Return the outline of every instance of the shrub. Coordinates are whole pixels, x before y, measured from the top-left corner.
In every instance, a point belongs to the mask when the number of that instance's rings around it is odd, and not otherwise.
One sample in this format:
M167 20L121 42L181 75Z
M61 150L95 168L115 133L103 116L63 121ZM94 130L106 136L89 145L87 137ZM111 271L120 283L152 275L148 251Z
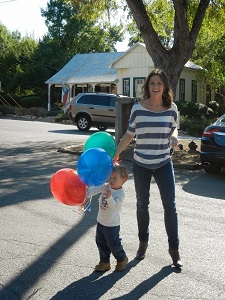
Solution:
M180 119L180 129L186 132L190 135L200 137L202 133L206 127L214 122L214 120L210 119L210 120L204 117L205 118L197 119L190 118L187 116L181 116Z
M11 114L15 114L15 108L14 106L10 106L0 105L0 112L4 115Z
M218 116L219 112L219 110L220 106L218 102L214 101L210 101L208 104L208 106L211 110L212 108L213 113L212 117L214 117Z
M59 102L54 102L52 106L52 110L62 110L62 108L63 108L61 103Z
M27 96L29 97L25 97L20 100L20 104L21 106L26 108L37 107L43 107L45 106L45 102L41 97L37 96Z
M42 107L32 107L28 109L27 110L27 114L36 116L37 117L43 117L47 115L47 109L46 109Z
M196 103L196 111L193 112L193 118L197 119L206 118L207 118L208 107L204 104L200 103Z
M68 115L63 113L58 113L55 118L55 122L60 122L64 120L69 120Z
M47 116L55 116L62 113L62 110L52 110L47 112Z
M197 119L207 117L207 115L208 107L204 104L200 103L188 102L176 102L176 104L180 113L181 116L187 116L190 118Z
M20 116L28 115L27 110L27 108L21 107L22 108L16 107L15 108L15 115Z

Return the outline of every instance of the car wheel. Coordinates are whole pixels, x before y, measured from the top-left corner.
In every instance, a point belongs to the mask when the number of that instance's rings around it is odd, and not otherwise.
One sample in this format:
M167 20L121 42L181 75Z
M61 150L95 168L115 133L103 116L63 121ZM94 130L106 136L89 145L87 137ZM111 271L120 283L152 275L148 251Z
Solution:
M104 131L108 129L108 127L107 126L99 125L100 126L96 126L99 131Z
M78 117L76 121L76 124L79 130L82 131L88 131L90 129L91 125L91 120L88 116L82 115Z
M209 174L216 174L220 173L220 172L222 168L221 166L217 165L211 165L209 166L205 166L203 167L205 172Z

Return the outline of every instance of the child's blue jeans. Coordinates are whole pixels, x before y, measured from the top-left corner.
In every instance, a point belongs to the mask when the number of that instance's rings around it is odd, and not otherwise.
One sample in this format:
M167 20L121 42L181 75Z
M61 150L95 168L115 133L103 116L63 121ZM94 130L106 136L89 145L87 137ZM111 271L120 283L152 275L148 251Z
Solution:
M121 238L119 237L120 227L120 226L109 227L101 225L100 223L97 223L96 236L96 243L99 251L100 257L100 262L102 262L106 263L110 261L110 254L112 253L116 260L118 261L122 261L126 258L126 254L121 243Z

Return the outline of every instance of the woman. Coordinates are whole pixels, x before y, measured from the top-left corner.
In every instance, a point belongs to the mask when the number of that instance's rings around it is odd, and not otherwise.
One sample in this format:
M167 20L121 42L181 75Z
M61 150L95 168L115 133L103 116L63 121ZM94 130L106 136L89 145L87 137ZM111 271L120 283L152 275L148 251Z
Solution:
M119 159L119 155L136 136L136 145L134 151L133 171L137 203L137 219L138 227L139 247L136 255L136 259L140 260L144 259L149 240L149 223L150 219L149 212L150 184L153 176L159 189L164 210L164 220L166 231L168 237L169 253L172 258L174 266L178 267L182 267L179 252L178 224L175 199L175 185L174 172L170 152L171 144L177 145L177 108L173 101L173 95L166 75L162 70L156 69L149 74L143 86L143 99L132 107L127 131L122 138L118 145L115 160Z

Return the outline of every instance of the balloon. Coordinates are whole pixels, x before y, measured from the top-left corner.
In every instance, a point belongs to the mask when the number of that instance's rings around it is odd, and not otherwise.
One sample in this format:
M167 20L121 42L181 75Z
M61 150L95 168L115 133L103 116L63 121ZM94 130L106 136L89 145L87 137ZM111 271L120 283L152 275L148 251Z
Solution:
M117 148L115 140L111 134L104 132L98 132L93 134L87 139L87 140L84 146L84 151L85 151L92 148L99 148L103 149L109 154L111 158L115 158L114 157L116 153L116 148Z
M88 186L98 186L106 182L110 176L113 168L113 162L111 158L108 153L104 150L100 148L92 148L87 150L82 154L78 160L78 174L80 179Z
M86 193L86 188L85 184L81 181L77 173L72 169L68 168L64 168L56 172L52 177L50 184L51 191L54 197L59 201L67 205L73 206L80 205L85 201Z

